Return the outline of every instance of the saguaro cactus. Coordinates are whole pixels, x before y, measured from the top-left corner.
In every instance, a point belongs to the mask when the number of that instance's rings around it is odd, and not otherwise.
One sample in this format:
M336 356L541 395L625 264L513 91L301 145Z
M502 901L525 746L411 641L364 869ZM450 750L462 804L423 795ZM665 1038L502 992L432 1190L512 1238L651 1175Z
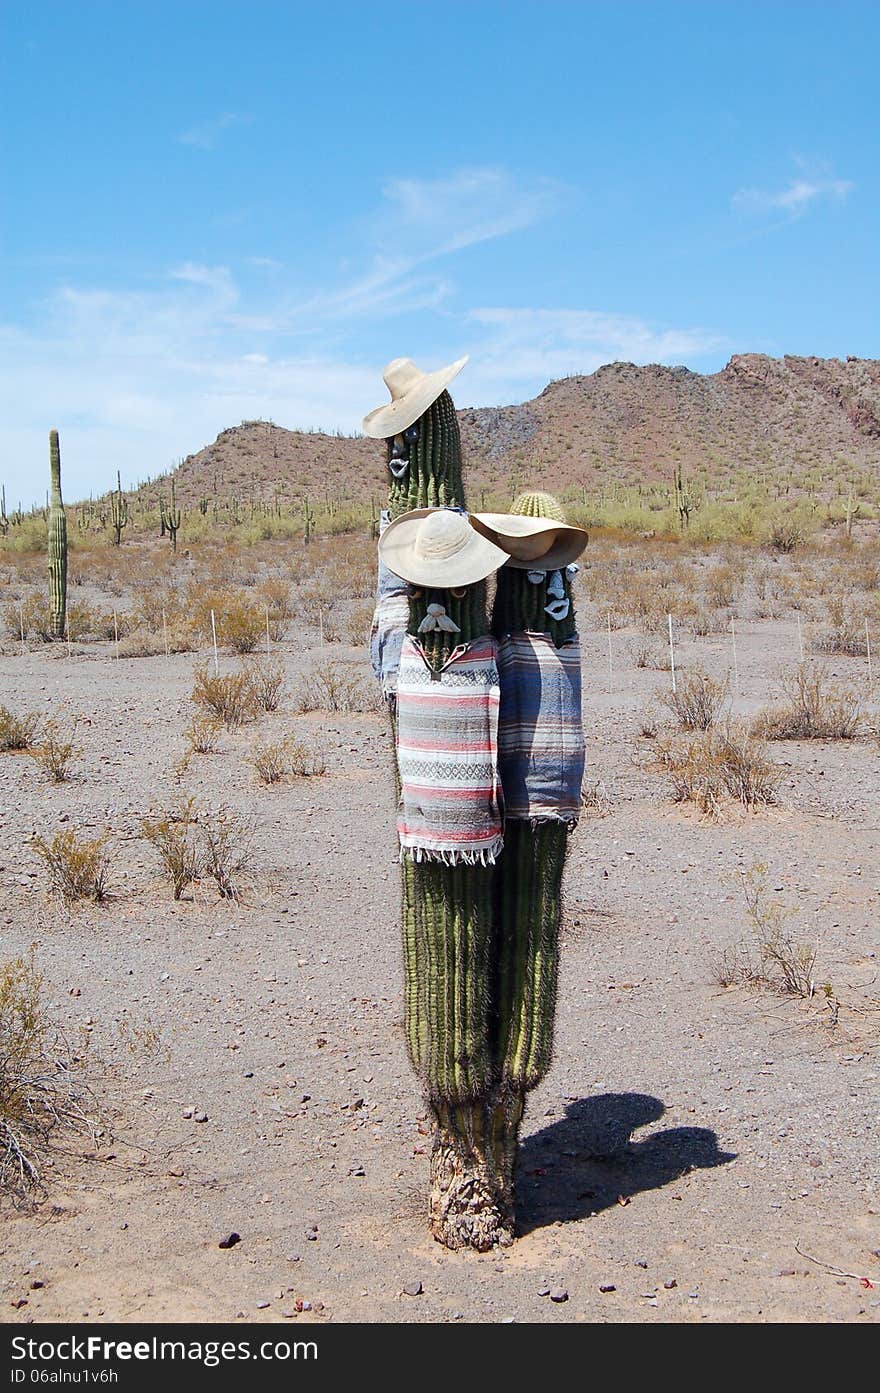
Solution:
M512 1128L522 1116L526 1093L541 1081L551 1064L559 956L559 934L562 904L561 885L571 828L577 817L569 815L538 819L507 817L504 848L496 868L496 904L499 1049L502 1089L509 1099L508 1114ZM576 625L571 596L571 577L567 569L529 572L507 566L499 573L491 627L496 637L519 632L548 635L557 651L576 639ZM526 493L517 498L511 512L563 522L565 518L556 500L548 494ZM507 1143L515 1149L515 1135Z
M405 855L402 862L406 1037L411 1062L422 1082L433 1123L429 1217L433 1235L452 1249L467 1246L482 1250L512 1241L512 1158L506 1147L506 1099L499 1094L494 995L493 991L495 948L493 866L481 864L446 864ZM464 506L460 439L453 401L445 389L415 424L402 452L399 439L387 443L392 473L388 500L392 518L417 507ZM423 650L435 671L442 667L456 646L487 634L486 585L484 581L456 590L416 592L410 600L409 634L417 636L429 602L440 601L459 632L438 629L421 635Z
M48 566L51 633L53 637L64 637L66 611L67 561L67 531L66 518L61 491L61 469L60 448L58 431L53 429L49 435L51 491L48 518Z
M111 495L111 517L114 534L114 544L117 546L121 545L122 532L128 522L128 505L127 500L121 489L121 474L117 470L117 491Z
M176 554L177 546L177 535L180 525L182 516L181 511L176 505L175 484L172 476L170 505L166 506L164 510L164 527L171 540L172 551Z

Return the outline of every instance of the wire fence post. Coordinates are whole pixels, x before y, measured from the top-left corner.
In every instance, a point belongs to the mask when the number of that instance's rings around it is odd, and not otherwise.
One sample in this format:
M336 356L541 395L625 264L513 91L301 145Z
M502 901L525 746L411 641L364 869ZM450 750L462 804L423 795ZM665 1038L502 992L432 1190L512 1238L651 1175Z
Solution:
M673 621L671 613L668 613L668 628L670 660L672 687L673 693L677 692L677 687L674 650L673 633Z
M215 675L219 675L219 665L217 639L216 629L215 614L212 608L210 612L213 646L213 651L215 671Z

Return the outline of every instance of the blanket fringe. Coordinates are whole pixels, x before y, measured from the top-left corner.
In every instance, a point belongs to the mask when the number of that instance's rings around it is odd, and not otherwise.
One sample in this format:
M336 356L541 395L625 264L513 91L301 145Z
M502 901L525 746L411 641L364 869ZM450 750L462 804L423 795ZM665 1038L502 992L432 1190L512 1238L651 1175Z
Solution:
M476 850L443 850L424 847L407 847L401 846L399 858L402 864L407 858L418 864L425 862L434 862L450 866L463 865L494 865L503 848L503 839L501 837L487 847Z

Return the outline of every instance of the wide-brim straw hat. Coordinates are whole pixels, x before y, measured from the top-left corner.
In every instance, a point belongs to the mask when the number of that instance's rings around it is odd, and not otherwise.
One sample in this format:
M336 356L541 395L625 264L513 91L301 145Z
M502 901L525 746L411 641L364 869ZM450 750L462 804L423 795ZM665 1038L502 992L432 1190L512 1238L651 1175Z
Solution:
M373 438L387 439L401 433L421 417L468 361L468 354L451 364L431 373L422 373L410 358L396 358L385 367L383 378L392 396L392 401L371 411L364 419L362 425L364 434Z
M563 568L576 560L588 544L588 532L584 529L563 523L555 519L515 514L491 513L470 514L471 525L479 532L506 552L509 566L520 569L549 571Z
M470 525L467 515L456 509L415 509L401 515L387 526L379 541L379 552L383 561L395 575L417 586L441 589L466 586L487 578L508 560L508 553Z

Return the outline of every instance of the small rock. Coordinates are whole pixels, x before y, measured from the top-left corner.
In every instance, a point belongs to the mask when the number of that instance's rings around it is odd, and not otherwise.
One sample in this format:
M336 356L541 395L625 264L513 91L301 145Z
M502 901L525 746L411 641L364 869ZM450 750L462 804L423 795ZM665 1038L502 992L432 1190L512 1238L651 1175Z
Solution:
M604 1294L616 1292L616 1286L613 1284L607 1283L609 1284L599 1284L598 1290Z
M208 1115L205 1111L193 1112L193 1120L197 1123L206 1123L208 1120Z
M550 1290L550 1298L552 1302L559 1303L565 1302L569 1299L567 1289L561 1287Z
M675 1289L677 1286L677 1279L669 1279L663 1283L664 1289L669 1290Z
M312 1302L309 1300L303 1300L302 1305L302 1311L310 1311L312 1308Z
M270 1302L265 1300L255 1302L256 1309L266 1309L270 1306Z
M230 1249L241 1241L240 1235L233 1230L219 1241L218 1246L221 1249Z
M30 1286L32 1290L38 1290L43 1288L45 1284L43 1280L39 1279L35 1279L31 1281Z
M547 1284L538 1288L537 1293L540 1297L545 1297L550 1295L550 1288Z
M406 1283L403 1289L404 1294L413 1297L417 1296L423 1293L423 1283L419 1280Z
M183 1109L182 1114L183 1119L187 1120L191 1120L194 1115L194 1109L191 1107L187 1107Z
M301 1254L289 1254L286 1256L286 1260L291 1263L297 1263L301 1261Z
M249 1079L254 1077L254 1071L248 1070L243 1072L243 1078Z
M647 1261L643 1260L636 1260L635 1265L640 1268L647 1270L649 1265Z

